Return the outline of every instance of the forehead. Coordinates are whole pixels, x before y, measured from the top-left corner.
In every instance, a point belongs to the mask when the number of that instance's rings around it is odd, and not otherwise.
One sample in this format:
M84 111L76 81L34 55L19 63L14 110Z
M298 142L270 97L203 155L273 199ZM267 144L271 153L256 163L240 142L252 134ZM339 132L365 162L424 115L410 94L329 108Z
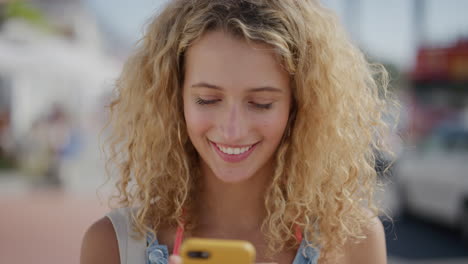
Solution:
M282 66L278 57L275 53L272 47L265 44L249 43L222 31L213 31L205 34L187 50L185 64L185 82L188 84L199 82L207 82L224 87L232 87L243 88L265 86L274 86L281 89L289 89L289 75Z

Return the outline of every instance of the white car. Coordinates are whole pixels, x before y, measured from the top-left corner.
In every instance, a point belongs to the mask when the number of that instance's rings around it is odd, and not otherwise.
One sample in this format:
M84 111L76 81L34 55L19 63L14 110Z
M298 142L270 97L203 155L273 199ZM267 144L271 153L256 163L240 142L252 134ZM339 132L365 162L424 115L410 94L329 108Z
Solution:
M399 187L401 204L404 211L431 219L437 222L451 226L460 228L464 238L468 239L468 128L457 126L438 128L422 145L412 148L408 146L399 159L394 169L397 183Z

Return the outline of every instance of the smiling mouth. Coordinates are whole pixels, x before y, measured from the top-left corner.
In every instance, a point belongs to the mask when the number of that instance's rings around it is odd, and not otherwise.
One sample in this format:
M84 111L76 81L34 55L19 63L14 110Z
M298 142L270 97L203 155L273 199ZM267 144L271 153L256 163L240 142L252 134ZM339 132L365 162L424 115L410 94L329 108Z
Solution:
M241 145L235 146L231 145L227 145L216 143L212 141L209 141L213 148L224 161L232 163L233 162L239 162L246 159L254 150L260 141L253 144L247 145Z
M227 145L216 143L210 140L208 140L214 147L222 153L224 154L231 155L239 155L243 154L247 152L257 145L260 141L253 144L247 145L239 145L237 146Z
M236 147L229 146L218 144L213 142L216 147L222 152L229 155L239 155L244 153L250 150L255 144L242 146Z

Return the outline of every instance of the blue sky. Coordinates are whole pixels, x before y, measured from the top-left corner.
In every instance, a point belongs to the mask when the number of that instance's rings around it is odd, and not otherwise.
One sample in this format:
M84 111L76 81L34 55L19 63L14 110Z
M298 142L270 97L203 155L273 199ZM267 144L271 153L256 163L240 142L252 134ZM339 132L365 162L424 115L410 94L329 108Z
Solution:
M381 60L388 61L406 68L412 65L415 51L416 35L412 27L413 9L413 0L359 0L360 4L356 11L346 13L346 1L357 1L355 0L322 0L324 5L334 10L357 43L369 54ZM121 0L84 0L98 17L100 21L110 27L130 43L134 43L141 35L144 25L151 17L167 0L139 0L135 1ZM423 23L425 31L423 35L426 43L436 46L450 43L461 37L468 38L468 0L424 0L426 5L425 19Z

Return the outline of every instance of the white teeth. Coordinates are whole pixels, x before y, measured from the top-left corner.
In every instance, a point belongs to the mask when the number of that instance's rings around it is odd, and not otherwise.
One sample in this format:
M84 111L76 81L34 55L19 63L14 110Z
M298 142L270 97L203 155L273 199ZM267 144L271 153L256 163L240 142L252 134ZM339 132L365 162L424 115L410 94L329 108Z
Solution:
M251 148L251 146L240 148L235 148L225 147L218 145L216 146L224 153L231 155L237 155L241 154L245 152Z

